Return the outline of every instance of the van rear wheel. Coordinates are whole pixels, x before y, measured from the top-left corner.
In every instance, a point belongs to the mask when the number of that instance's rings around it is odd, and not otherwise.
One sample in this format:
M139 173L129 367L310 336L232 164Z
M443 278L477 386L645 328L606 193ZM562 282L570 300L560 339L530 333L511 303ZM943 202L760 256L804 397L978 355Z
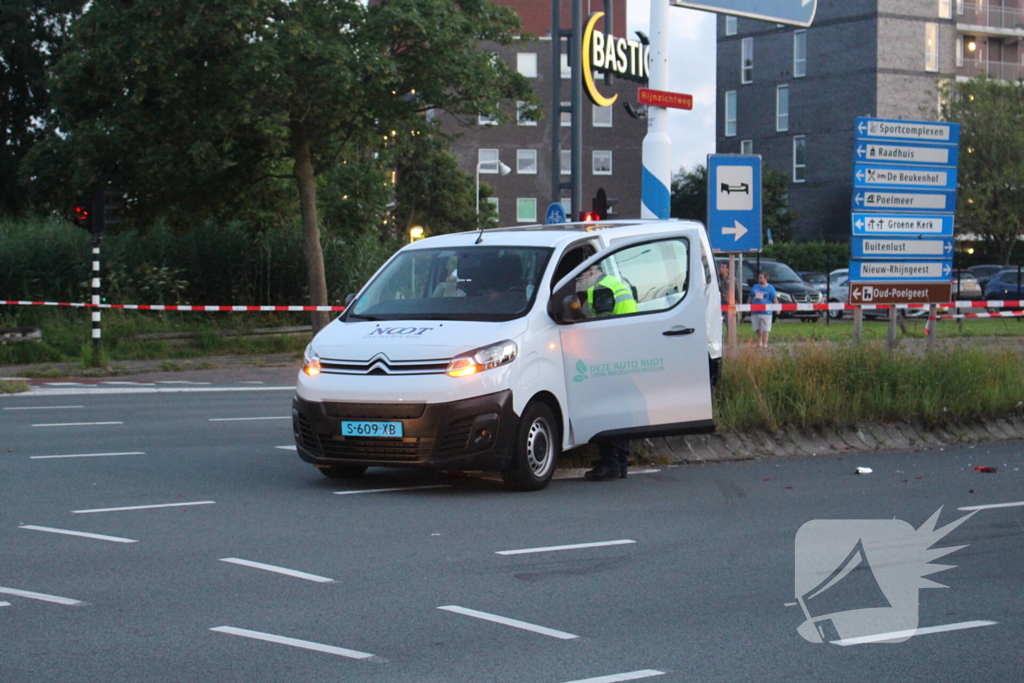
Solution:
M513 446L513 455L511 467L501 474L507 488L522 491L534 491L544 489L552 478L561 448L561 439L554 415L549 407L541 402L531 402L525 409L519 423Z

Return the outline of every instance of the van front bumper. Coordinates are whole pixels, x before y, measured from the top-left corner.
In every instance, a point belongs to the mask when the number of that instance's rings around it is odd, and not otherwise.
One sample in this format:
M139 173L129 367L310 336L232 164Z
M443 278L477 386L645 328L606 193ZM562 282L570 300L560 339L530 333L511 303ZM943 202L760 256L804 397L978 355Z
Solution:
M450 470L504 470L509 464L518 419L512 409L512 391L507 391L441 404L423 404L312 402L294 396L292 414L294 435L299 456L305 461L320 467L342 464L398 467L416 467ZM402 422L403 437L342 437L341 423L345 420Z

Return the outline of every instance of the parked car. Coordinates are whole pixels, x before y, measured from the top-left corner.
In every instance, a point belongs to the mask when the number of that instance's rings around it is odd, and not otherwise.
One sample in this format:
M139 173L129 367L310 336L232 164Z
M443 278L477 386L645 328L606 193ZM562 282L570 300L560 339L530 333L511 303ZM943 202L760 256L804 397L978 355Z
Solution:
M977 300L983 298L983 290L976 277L970 272L966 270L955 271L952 280L952 291L953 299L958 300Z
M797 273L803 280L807 284L815 288L820 292L825 293L828 287L828 278L824 273L811 271L798 271Z
M844 278L835 283L829 288L828 299L828 303L848 303L849 299L849 280ZM830 319L835 320L841 320L844 316L845 310L829 310L827 313Z
M1021 291L1024 284L1024 270L1015 267L1002 270L991 276L985 289L985 300L1018 300L1022 298Z
M830 287L834 287L840 282L849 278L849 268L842 268L831 271L828 276Z
M990 278L997 273L1005 268L1004 266L992 264L970 266L967 270L973 274L977 279L981 288L984 291Z
M824 303L824 295L811 285L806 284L797 273L784 263L771 259L761 258L760 269L768 274L770 284L774 286L779 296L779 303ZM749 303L749 288L757 282L758 260L746 257L743 261L742 294L742 302ZM778 317L814 322L822 318L821 311L811 310L809 311L781 311ZM728 263L728 258L718 257L715 261Z

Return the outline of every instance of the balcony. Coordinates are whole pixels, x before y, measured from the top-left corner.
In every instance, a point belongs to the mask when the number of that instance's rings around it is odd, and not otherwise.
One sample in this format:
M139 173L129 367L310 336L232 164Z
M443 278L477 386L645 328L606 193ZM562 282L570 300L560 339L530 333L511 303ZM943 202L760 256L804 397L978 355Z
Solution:
M955 14L958 30L962 31L971 30L983 35L1017 35L1024 36L1024 13L1016 3L1011 6L998 5L993 2L964 2L963 7L963 13Z
M963 65L956 67L956 76L971 78L985 73L989 78L997 80L1015 81L1024 78L1024 65L1014 62L986 61L969 59L964 61Z

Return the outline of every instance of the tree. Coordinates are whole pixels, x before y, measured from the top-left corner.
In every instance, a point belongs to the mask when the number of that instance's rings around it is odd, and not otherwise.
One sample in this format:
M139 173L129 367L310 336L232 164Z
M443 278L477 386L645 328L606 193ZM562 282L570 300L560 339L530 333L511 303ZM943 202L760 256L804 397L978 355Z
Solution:
M958 234L972 233L981 236L1003 265L1009 264L1013 249L1024 231L1024 82L1013 83L989 80L982 76L973 80L947 85L943 90L942 118L961 124L956 227Z
M46 73L62 55L70 23L80 12L86 0L4 0L0 5L0 130L5 136L4 145L0 146L0 214L18 214L26 207L24 188L18 182L19 166L31 147L54 128L49 92L45 83Z
M773 169L765 167L762 174L762 227L766 232L770 229L774 241L789 241L792 237L792 225L797 215L789 208L787 179L785 175ZM708 184L707 169L705 165L699 164L689 171L683 170L673 176L671 190L671 206L670 213L672 217L706 221L707 213L707 192Z
M382 0L366 6L361 0L183 0L172 4L155 0L95 0L75 27L74 49L56 69L54 82L65 138L51 138L35 155L34 172L53 178L65 167L75 187L113 179L138 199L138 216L165 216L176 209L177 220L190 220L217 207L238 212L258 210L285 212L297 205L302 224L311 304L327 305L317 194L318 179L343 165L365 166L393 151L396 141L423 127L423 113L436 107L467 121L481 114L508 120L515 100L535 101L526 79L480 46L483 41L509 45L519 26L515 13L488 0ZM327 323L328 315L314 314L314 331ZM282 196L291 184L293 201Z

